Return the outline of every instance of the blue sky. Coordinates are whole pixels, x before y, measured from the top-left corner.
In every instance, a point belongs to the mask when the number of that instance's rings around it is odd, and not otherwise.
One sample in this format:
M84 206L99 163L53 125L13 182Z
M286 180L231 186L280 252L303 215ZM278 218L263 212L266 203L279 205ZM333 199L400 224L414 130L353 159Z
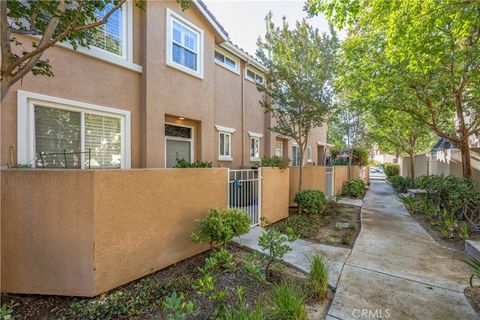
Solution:
M232 41L243 49L254 55L255 53L257 37L264 35L265 29L265 24L264 19L268 12L272 11L275 24L280 24L282 16L285 16L290 25L294 25L295 21L301 20L307 16L303 9L305 1L289 0L264 0L260 1L248 0L204 0L207 6L228 32ZM309 23L317 28L322 32L328 32L328 25L326 19L322 16L309 19Z

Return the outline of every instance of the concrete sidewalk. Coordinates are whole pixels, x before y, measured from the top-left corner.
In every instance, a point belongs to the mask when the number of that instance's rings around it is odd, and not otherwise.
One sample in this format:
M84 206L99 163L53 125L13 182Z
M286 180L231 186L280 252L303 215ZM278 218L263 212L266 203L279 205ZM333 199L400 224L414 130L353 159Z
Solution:
M383 181L371 181L371 186L364 200L362 211L362 230L343 269L333 301L328 313L327 319L418 319L426 320L453 319L480 319L464 297L463 290L468 284L471 272L466 264L459 260L465 254L437 244L429 235L409 214L391 187Z

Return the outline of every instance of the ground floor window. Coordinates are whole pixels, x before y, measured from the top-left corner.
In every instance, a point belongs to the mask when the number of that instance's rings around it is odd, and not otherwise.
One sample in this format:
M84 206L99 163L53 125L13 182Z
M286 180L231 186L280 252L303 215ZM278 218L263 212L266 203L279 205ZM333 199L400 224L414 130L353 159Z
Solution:
M253 161L259 161L260 159L260 139L256 137L251 137L250 141L250 160Z
M296 166L294 167L300 166L300 149L298 145L292 145L292 166Z
M230 160L232 156L231 149L231 134L226 132L219 132L219 160Z
M283 142L281 141L276 141L275 148L275 155L279 157L283 157Z
M307 148L307 162L313 162L313 153L312 148L313 147L309 146Z
M166 167L168 168L175 167L179 160L185 160L189 162L193 162L193 128L188 126L168 124L168 122L165 126L165 135Z
M62 168L73 169L96 168L125 168L130 167L130 113L127 111L32 93L19 90L18 99L18 148L17 163L28 164L38 168Z

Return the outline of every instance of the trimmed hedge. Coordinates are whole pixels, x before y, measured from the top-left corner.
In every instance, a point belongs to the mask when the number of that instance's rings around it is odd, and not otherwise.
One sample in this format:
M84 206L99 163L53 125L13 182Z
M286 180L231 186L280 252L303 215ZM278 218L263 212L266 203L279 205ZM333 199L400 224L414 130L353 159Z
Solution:
M295 194L294 202L298 204L299 208L303 211L309 214L318 214L323 212L327 203L327 199L325 195L322 191L315 189L307 189L299 191Z

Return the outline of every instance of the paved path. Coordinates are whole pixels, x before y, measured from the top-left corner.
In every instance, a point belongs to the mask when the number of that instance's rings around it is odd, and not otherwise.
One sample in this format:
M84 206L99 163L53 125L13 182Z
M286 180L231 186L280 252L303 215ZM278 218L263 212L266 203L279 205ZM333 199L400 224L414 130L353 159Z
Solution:
M383 181L371 181L371 186L366 196L362 210L362 230L343 269L333 301L328 313L327 319L418 319L427 320L480 319L464 297L463 290L468 284L470 270L459 258L463 257L463 253L439 245L429 235L408 213L391 187Z
M287 264L303 272L308 274L310 270L309 264L312 257L317 254L326 258L329 269L329 284L332 289L336 288L341 273L346 260L352 250L344 248L329 246L298 239L288 244L293 249L283 256L282 261ZM257 251L262 252L262 248L258 244L258 239L264 230L259 227L253 227L249 233L240 237L234 239L235 242L241 245Z

